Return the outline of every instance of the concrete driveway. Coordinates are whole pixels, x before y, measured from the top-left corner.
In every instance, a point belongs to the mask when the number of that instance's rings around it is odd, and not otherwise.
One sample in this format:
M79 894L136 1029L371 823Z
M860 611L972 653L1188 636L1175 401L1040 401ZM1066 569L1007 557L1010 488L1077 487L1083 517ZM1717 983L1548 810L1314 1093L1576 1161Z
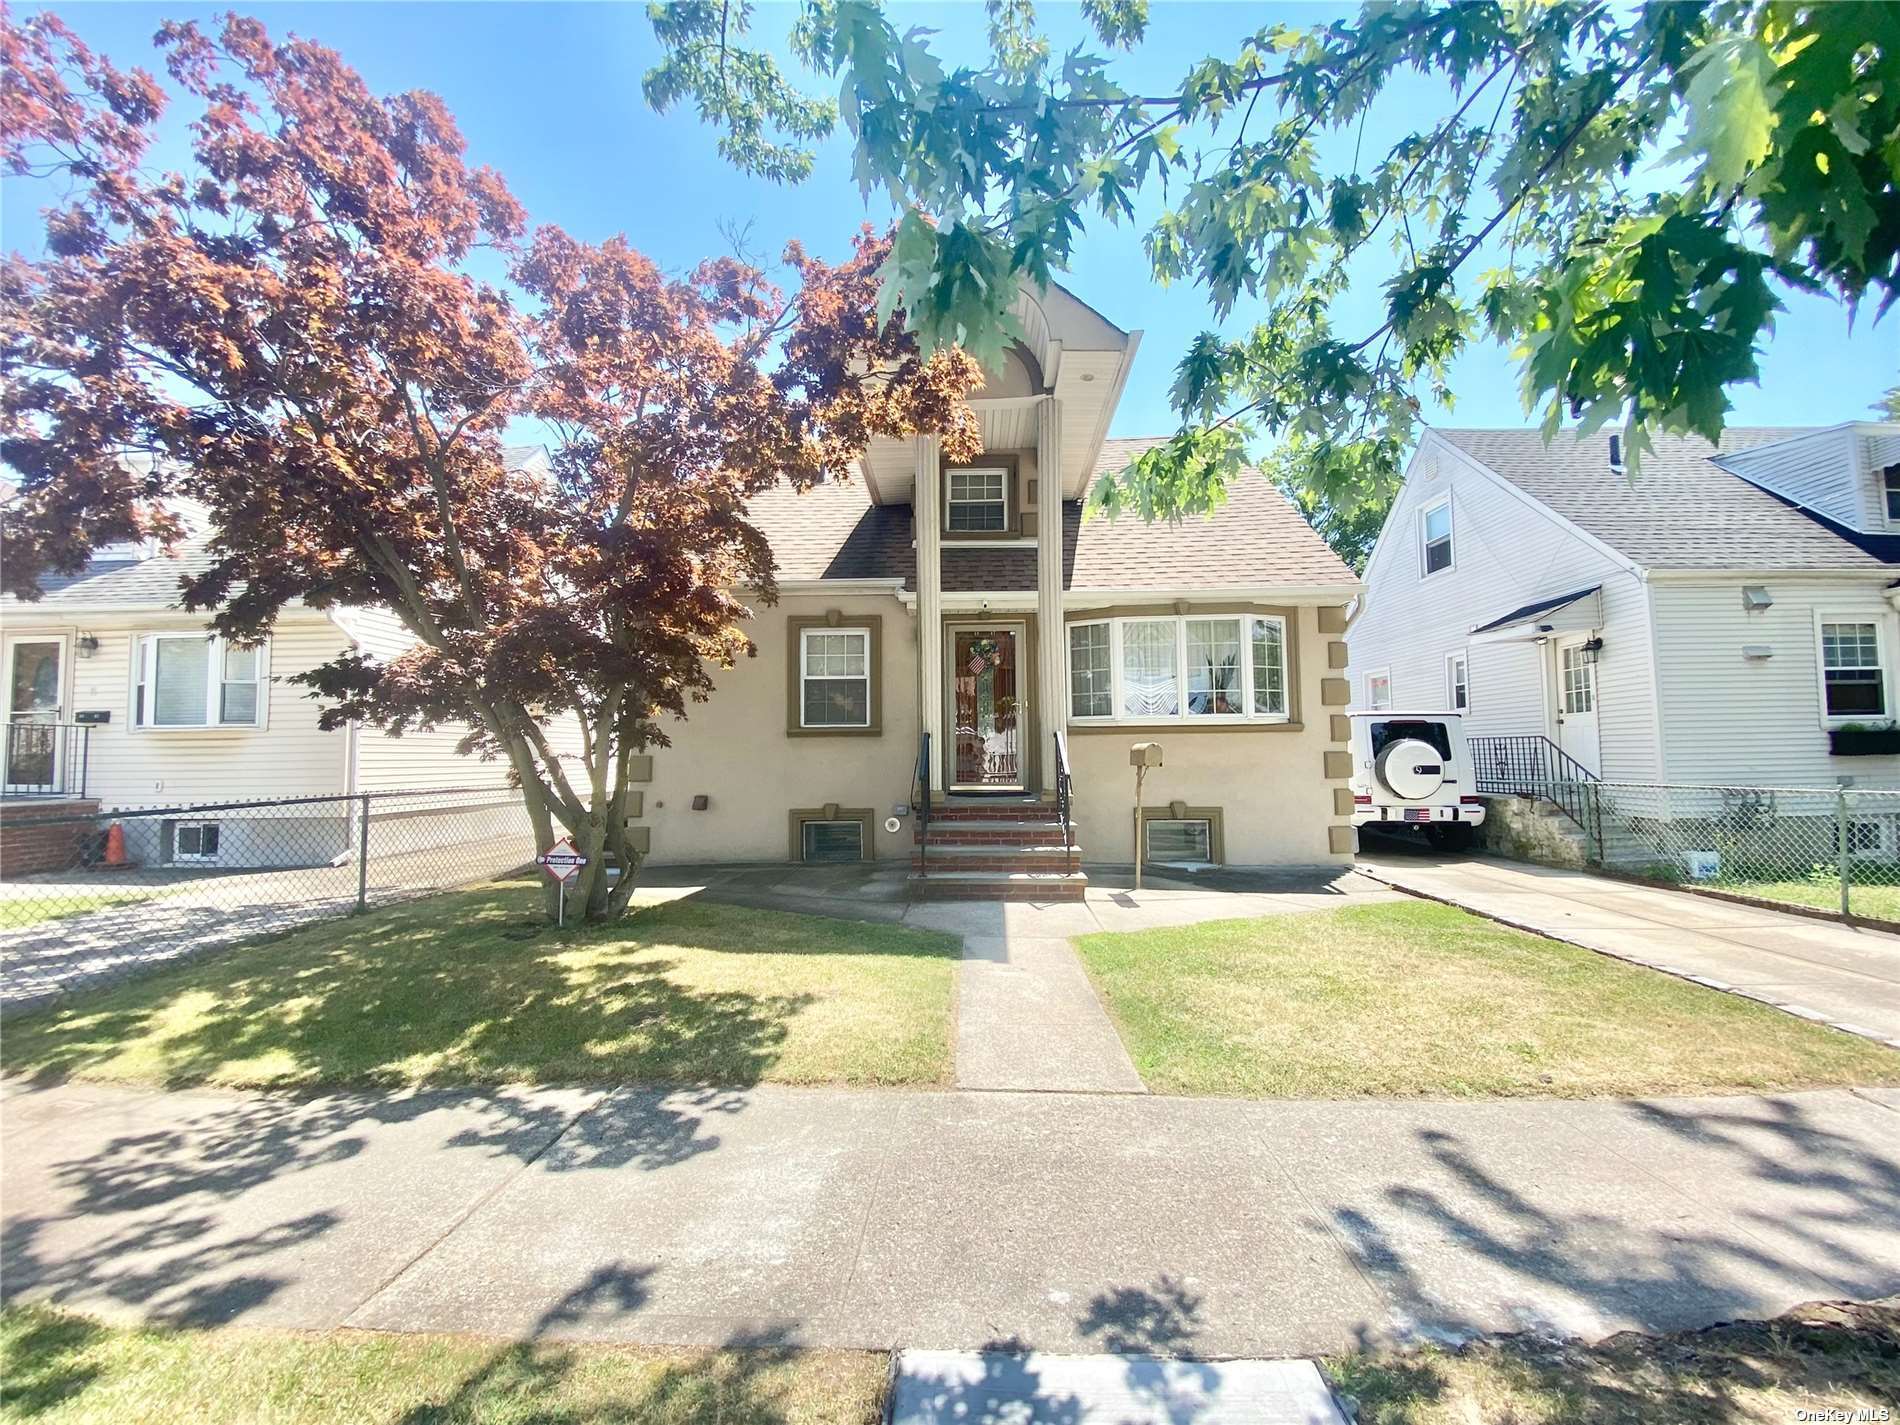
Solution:
M1739 993L1900 1048L1900 936L1688 893L1636 885L1597 875L1482 857L1444 857L1382 847L1360 856L1359 871L1388 885L1460 906L1504 922Z
M1636 1102L1245 1102L1109 1094L636 1089L288 1097L136 1092L78 1085L29 1089L11 1084L0 1116L1 1278L10 1297L56 1301L105 1315L192 1323L439 1331L692 1345L766 1339L791 1344L969 1349L1004 1341L1039 1350L1269 1357L1336 1352L1366 1343L1537 1327L1589 1336L1772 1315L1807 1299L1880 1297L1900 1290L1900 1093L1877 1090Z

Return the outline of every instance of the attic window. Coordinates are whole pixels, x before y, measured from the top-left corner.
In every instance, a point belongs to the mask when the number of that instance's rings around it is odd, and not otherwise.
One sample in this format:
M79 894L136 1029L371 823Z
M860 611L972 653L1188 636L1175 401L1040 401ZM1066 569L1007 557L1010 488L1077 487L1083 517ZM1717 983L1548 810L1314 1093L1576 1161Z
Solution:
M1421 516L1422 562L1424 575L1428 575L1450 568L1453 562L1452 515L1450 500L1446 498L1425 509Z
M1882 476L1886 513L1889 521L1900 522L1900 463L1884 467Z

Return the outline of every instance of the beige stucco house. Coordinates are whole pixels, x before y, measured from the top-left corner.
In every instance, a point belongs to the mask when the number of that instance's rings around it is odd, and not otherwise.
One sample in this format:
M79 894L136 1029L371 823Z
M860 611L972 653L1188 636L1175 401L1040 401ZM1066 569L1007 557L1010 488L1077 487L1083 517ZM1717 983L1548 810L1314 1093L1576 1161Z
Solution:
M1343 609L1360 584L1271 485L1249 470L1218 514L1171 527L1082 517L1088 486L1156 441L1105 438L1139 342L1059 287L1018 305L1026 338L974 399L986 449L968 465L947 465L935 438L876 442L852 477L802 494L774 490L752 508L776 555L780 600L754 603L754 656L718 678L717 692L654 753L637 820L653 861L919 859L936 892L1073 891L1068 841L1089 861L1128 863L1135 856L1131 745L1160 742L1164 764L1146 777L1145 857L1174 864L1305 865L1343 861L1350 853ZM1071 826L1059 826L1058 779L1064 757L1074 794Z

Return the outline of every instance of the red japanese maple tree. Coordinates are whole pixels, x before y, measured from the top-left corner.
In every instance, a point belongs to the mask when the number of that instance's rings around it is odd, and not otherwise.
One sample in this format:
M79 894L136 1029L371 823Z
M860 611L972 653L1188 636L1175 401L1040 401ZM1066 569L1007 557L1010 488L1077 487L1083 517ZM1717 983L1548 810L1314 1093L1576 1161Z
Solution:
M595 919L620 915L635 884L625 813L631 756L667 741L666 725L711 692L713 671L750 652L740 591L775 596L770 548L746 515L747 498L780 480L802 488L847 468L872 436L940 430L953 454L974 454L976 427L963 399L979 378L969 357L949 351L925 360L874 303L883 244L865 232L840 266L787 249L797 286L788 296L747 263L724 258L671 278L620 239L590 246L548 226L533 231L498 174L465 161L463 141L440 99L422 92L376 97L334 52L306 40L273 41L255 20L228 16L215 34L177 23L157 35L173 87L196 105L189 173L150 173L143 163L168 90L146 72L118 70L46 14L19 23L0 12L0 156L14 172L64 172L68 194L45 214L48 256L0 268L0 454L22 482L4 521L6 589L33 599L42 574L75 572L104 541L181 534L167 507L184 496L210 512L212 567L181 582L183 603L238 642L262 639L287 603L386 605L415 637L411 650L384 665L346 654L304 675L328 728L356 720L390 730L468 723L470 754L506 759L523 791L539 849L570 833L590 860L571 901ZM503 432L523 420L551 433L552 469L509 468ZM562 754L553 729L578 719L582 751ZM628 870L609 883L605 856Z

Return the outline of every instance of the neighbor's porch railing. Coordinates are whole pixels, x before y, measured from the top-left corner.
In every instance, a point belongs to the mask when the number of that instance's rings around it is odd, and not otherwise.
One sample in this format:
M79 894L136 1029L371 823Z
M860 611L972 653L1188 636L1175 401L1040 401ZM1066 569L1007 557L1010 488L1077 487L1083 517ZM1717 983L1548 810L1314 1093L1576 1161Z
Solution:
M1543 735L1474 736L1468 739L1476 792L1482 795L1516 795L1542 798L1552 803L1583 830L1594 835L1595 803L1589 786L1599 777Z
M91 725L20 721L6 724L4 742L0 749L0 795L9 798L81 798L86 796Z

